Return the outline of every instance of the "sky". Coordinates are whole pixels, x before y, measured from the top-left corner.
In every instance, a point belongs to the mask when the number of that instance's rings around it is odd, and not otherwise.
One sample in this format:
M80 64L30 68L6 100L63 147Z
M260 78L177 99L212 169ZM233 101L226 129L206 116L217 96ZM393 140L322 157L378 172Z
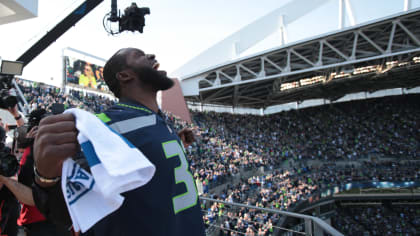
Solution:
M37 57L24 69L23 78L39 81L61 87L63 72L62 57L64 48L70 47L101 58L107 59L119 49L126 47L134 47L142 49L147 53L155 54L163 69L171 73L206 49L240 29L292 0L145 0L141 1L129 0L118 0L118 8L122 10L129 6L132 2L136 2L139 7L150 7L151 14L146 16L146 24L143 34L128 32L115 36L108 35L102 25L103 17L111 10L111 0L106 0L58 39L53 44ZM84 0L39 0L38 17L10 24L0 25L0 58L7 60L15 60L50 29ZM287 26L287 35L289 43L338 29L338 0L329 0L328 2L302 18ZM350 1L357 23L361 23L403 11L404 0L345 0ZM280 42L278 34L273 34L239 56L240 57L278 46ZM411 8L420 7L420 0L411 0ZM83 59L94 63L97 61L78 55ZM204 68L191 68L191 72L197 71ZM344 26L351 26L347 18Z

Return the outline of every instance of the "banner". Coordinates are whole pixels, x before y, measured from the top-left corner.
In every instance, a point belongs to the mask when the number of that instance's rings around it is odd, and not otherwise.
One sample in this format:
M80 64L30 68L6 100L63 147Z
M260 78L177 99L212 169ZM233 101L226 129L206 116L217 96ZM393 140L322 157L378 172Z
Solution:
M354 182L348 183L344 185L322 190L321 194L321 198L330 196L341 192L346 191L353 189L379 189L400 188L411 188L420 187L420 181L409 181L405 182L401 181L390 182L384 181L380 181L378 182Z
M99 91L108 92L109 90L104 81L103 76L103 67L83 60L71 57L66 56L64 57L65 63L65 84L70 86L82 88L88 88L93 89Z

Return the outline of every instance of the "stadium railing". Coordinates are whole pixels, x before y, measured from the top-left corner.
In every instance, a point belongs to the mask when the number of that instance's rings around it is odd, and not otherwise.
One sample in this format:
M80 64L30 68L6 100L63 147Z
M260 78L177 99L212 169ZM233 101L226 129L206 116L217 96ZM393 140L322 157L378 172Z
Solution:
M340 236L344 236L344 235L331 226L321 219L317 217L301 214L290 212L273 209L265 208L238 203L234 203L205 197L200 197L200 201L204 201L222 203L226 206L237 207L241 207L249 209L253 209L258 210L264 212L272 213L284 216L296 218L301 219L304 223L303 232L285 228L281 227L273 226L273 227L286 233L290 233L290 235L311 235L320 236L325 235ZM234 231L236 230L224 228L215 224L213 224L208 227L215 227L221 230Z

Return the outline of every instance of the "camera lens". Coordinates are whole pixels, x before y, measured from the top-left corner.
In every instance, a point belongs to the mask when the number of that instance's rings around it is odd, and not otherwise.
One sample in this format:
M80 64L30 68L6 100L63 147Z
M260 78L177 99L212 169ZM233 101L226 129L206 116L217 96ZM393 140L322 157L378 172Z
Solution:
M1 152L0 153L0 175L7 176L5 177L10 177L16 174L18 170L18 165L19 167L17 160L15 156L9 153L3 151Z

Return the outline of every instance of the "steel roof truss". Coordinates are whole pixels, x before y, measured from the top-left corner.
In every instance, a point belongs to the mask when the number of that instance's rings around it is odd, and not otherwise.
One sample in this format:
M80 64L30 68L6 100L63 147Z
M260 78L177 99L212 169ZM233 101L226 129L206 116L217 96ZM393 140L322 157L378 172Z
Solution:
M396 20L396 22L401 29L403 29L403 30L417 45L418 47L420 44L420 42L418 38L409 30L402 24L400 20Z
M395 35L396 25L396 21L393 21L392 26L392 27L388 43L386 51L387 53L391 52L392 48L393 40Z
M285 71L283 70L285 69L279 66L273 62L268 58L267 57L263 57L263 60L267 62L275 68L281 72Z
M239 89L239 85L234 87L233 100L233 106L236 107L239 101L240 97Z
M253 101L264 102L265 100L253 97L247 96L240 96L241 99L244 99Z
M217 77L220 78L220 75L222 75L226 78L230 80L232 83L234 80L235 79L226 74L221 70L219 70L215 73L217 73Z
M339 50L332 45L326 40L322 40L324 41L322 42L335 52L339 55L346 60L349 60L349 57L344 54Z
M242 64L240 64L239 67L253 75L257 77L258 76L257 73L256 73L253 71L249 69Z
M291 52L297 56L304 61L312 66L315 66L315 63L314 63L305 57L298 53L297 53L292 47Z
M361 31L358 31L358 34L361 36L367 41L374 47L382 54L386 53L385 52L383 49L374 42Z
M409 60L420 53L420 10L409 14L397 16L374 24L359 27L314 39L286 47L280 48L241 60L227 64L193 76L199 78L199 90L201 95L213 90L217 91L223 88L230 88L230 90L215 93L205 98L205 102L222 100L230 97L230 101L235 107L242 104L243 95L264 100L263 104L276 103L283 94L290 98L288 91L280 91L281 83L276 81L292 82L322 74L327 75L333 72L350 71L355 67L383 64L387 61L394 60ZM268 92L260 90L267 87ZM326 78L333 82L338 80ZM303 93L298 96L307 96ZM275 94L270 95L274 90ZM226 92L230 92L229 96Z

